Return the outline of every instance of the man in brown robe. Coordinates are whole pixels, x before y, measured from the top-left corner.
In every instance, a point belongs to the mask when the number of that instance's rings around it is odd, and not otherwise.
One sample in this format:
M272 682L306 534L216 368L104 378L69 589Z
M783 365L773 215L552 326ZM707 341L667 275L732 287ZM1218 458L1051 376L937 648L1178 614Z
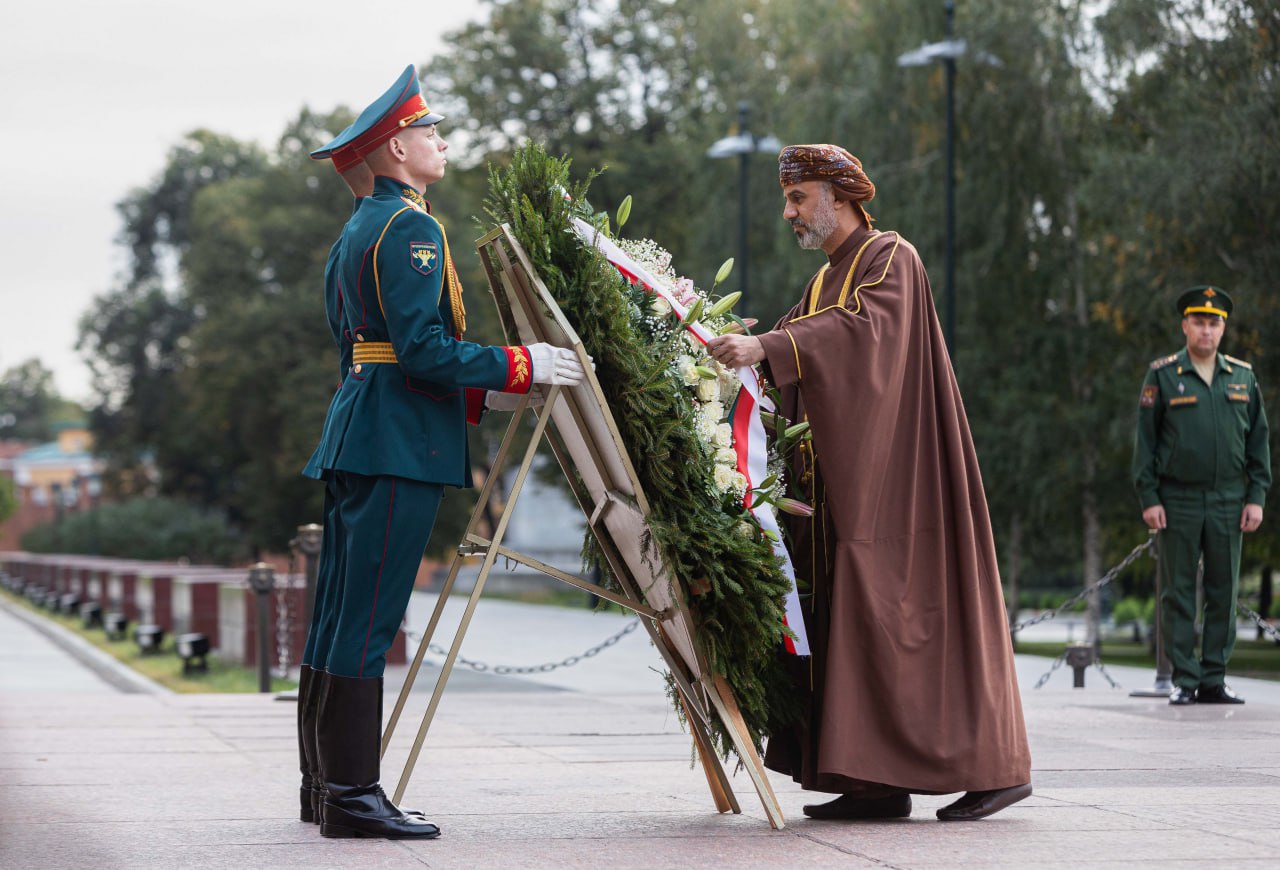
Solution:
M828 260L809 283L800 302L771 331L759 336L725 335L710 342L711 354L729 367L764 363L768 378L781 391L783 415L810 423L813 440L792 458L792 484L816 509L812 518L787 517L797 575L813 592L805 611L813 661L796 660L796 676L810 689L801 724L770 739L765 763L811 790L841 794L833 801L803 808L815 818L893 818L910 814L910 794L967 793L936 814L944 821L978 820L1030 795L1030 759L986 500L965 411L935 312L929 281L916 250L896 233L875 231L864 205L875 193L857 158L835 145L789 146L779 155L785 212L802 248L825 250Z

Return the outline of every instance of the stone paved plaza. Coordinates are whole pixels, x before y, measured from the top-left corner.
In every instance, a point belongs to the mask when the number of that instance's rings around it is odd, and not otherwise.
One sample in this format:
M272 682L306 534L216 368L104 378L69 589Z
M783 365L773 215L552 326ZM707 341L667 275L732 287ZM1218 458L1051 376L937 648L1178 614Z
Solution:
M3 602L0 622L0 868L519 867L896 867L1258 867L1280 866L1280 684L1235 679L1233 686L1249 700L1243 707L1171 707L1162 701L1128 697L1128 689L1150 685L1152 674L1119 666L1108 670L1125 688L1112 690L1095 670L1074 690L1068 668L1058 669L1042 690L1031 689L1050 661L1021 655L1018 664L1033 754L1035 796L994 817L970 824L939 824L932 813L951 797L917 797L911 819L872 823L813 822L800 813L809 796L781 777L772 778L788 824L773 832L744 772L733 777L743 814L716 815L700 768L691 767L690 744L662 694L656 654L640 631L578 666L529 677L503 677L461 668L451 682L404 800L443 827L442 839L422 843L326 839L296 819L296 757L292 703L258 695L176 695L148 690L139 680L103 679L112 667ZM536 664L576 654L627 625L623 616L483 600L462 654L487 663ZM383 771L384 784L394 786L439 669L431 667L415 687ZM410 627L422 625L432 602L420 594L411 608ZM388 712L405 670L388 672Z

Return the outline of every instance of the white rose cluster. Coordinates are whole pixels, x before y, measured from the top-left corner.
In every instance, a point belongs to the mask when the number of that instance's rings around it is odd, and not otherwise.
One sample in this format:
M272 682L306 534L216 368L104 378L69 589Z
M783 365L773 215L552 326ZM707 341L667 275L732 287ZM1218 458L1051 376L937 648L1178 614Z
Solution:
M703 447L704 461L708 461L715 491L721 496L730 496L740 500L745 494L748 480L738 469L732 427L726 419L727 413L741 390L741 382L734 371L726 368L711 358L702 342L691 332L681 328L669 300L655 293L640 315L656 336L668 329L680 329L684 347L672 362L670 370L673 381L684 389L692 401L694 434ZM676 275L671 265L671 254L649 240L624 240L618 242L627 254L670 288L673 296L681 305L691 308L701 300L704 311L710 309L710 302L699 293L690 279ZM713 318L701 317L702 322L714 333L730 325L728 315L718 314Z

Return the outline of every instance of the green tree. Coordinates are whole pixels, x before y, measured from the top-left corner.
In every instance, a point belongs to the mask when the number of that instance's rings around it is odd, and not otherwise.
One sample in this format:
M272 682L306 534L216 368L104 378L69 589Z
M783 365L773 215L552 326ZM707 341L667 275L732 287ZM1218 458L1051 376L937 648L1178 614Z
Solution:
M319 516L321 494L298 474L315 439L336 377L320 291L326 254L351 208L350 193L327 165L308 160L307 150L351 119L344 110L323 116L304 111L286 130L274 152L205 132L194 133L171 152L168 164L149 188L133 192L120 208L127 221L123 240L133 253L133 267L120 288L100 298L81 321L81 348L89 360L101 401L91 419L117 484L139 478L129 472L146 460L159 472L159 492L223 511L247 532L252 546L281 547L296 526Z
M1210 5L1192 0L1116 0L1097 24L1096 53L1104 62L1100 89L1110 109L1108 125L1093 152L1093 238L1100 253L1098 281L1116 298L1110 315L1129 326L1133 344L1142 350L1124 358L1135 390L1145 361L1182 345L1172 302L1185 286L1207 283L1224 286L1238 303L1221 349L1253 363L1273 418L1280 399L1280 359L1266 338L1280 333L1280 301L1271 289L1280 264L1273 228L1280 224L1280 173L1274 157L1280 147L1280 9L1274 3L1228 0ZM1245 562L1273 564L1280 555L1280 528L1271 517L1257 534L1246 537Z
M53 372L37 359L33 358L20 363L0 374L0 438L34 441L45 441L53 439L57 423L83 421L85 411L75 403L64 399L57 393Z
M0 475L0 526L17 511L18 504L13 479L5 475Z

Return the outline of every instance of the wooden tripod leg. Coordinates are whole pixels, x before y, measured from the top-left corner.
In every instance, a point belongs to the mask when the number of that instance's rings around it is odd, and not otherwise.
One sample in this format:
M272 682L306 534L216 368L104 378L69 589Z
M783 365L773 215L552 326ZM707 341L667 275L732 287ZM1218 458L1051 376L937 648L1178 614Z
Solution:
M729 812L740 813L741 809L732 790L720 759L716 754L702 723L690 711L689 702L682 693L677 693L696 746L701 764L709 786L717 811L721 813Z
M432 639L461 567L463 556L459 551L453 558L449 574L439 593L433 612L400 691L382 737L380 757L385 755L410 692L415 682L426 652ZM499 480L517 429L528 403L527 395L514 412L488 475L481 489L464 533L463 542L473 533L483 514L495 484Z
M485 554L483 563L438 679L394 794L392 802L399 803L407 786L446 685L457 659L461 646L475 609L501 545L503 537L536 454L537 448L552 417L551 408L559 397L562 387L556 386L550 389L525 453L505 505Z
M717 674L713 685L708 687L708 697L716 709L730 734L735 747L756 789L770 823L775 830L781 830L786 824L770 783L764 771L763 763L752 742L733 693L724 678Z

